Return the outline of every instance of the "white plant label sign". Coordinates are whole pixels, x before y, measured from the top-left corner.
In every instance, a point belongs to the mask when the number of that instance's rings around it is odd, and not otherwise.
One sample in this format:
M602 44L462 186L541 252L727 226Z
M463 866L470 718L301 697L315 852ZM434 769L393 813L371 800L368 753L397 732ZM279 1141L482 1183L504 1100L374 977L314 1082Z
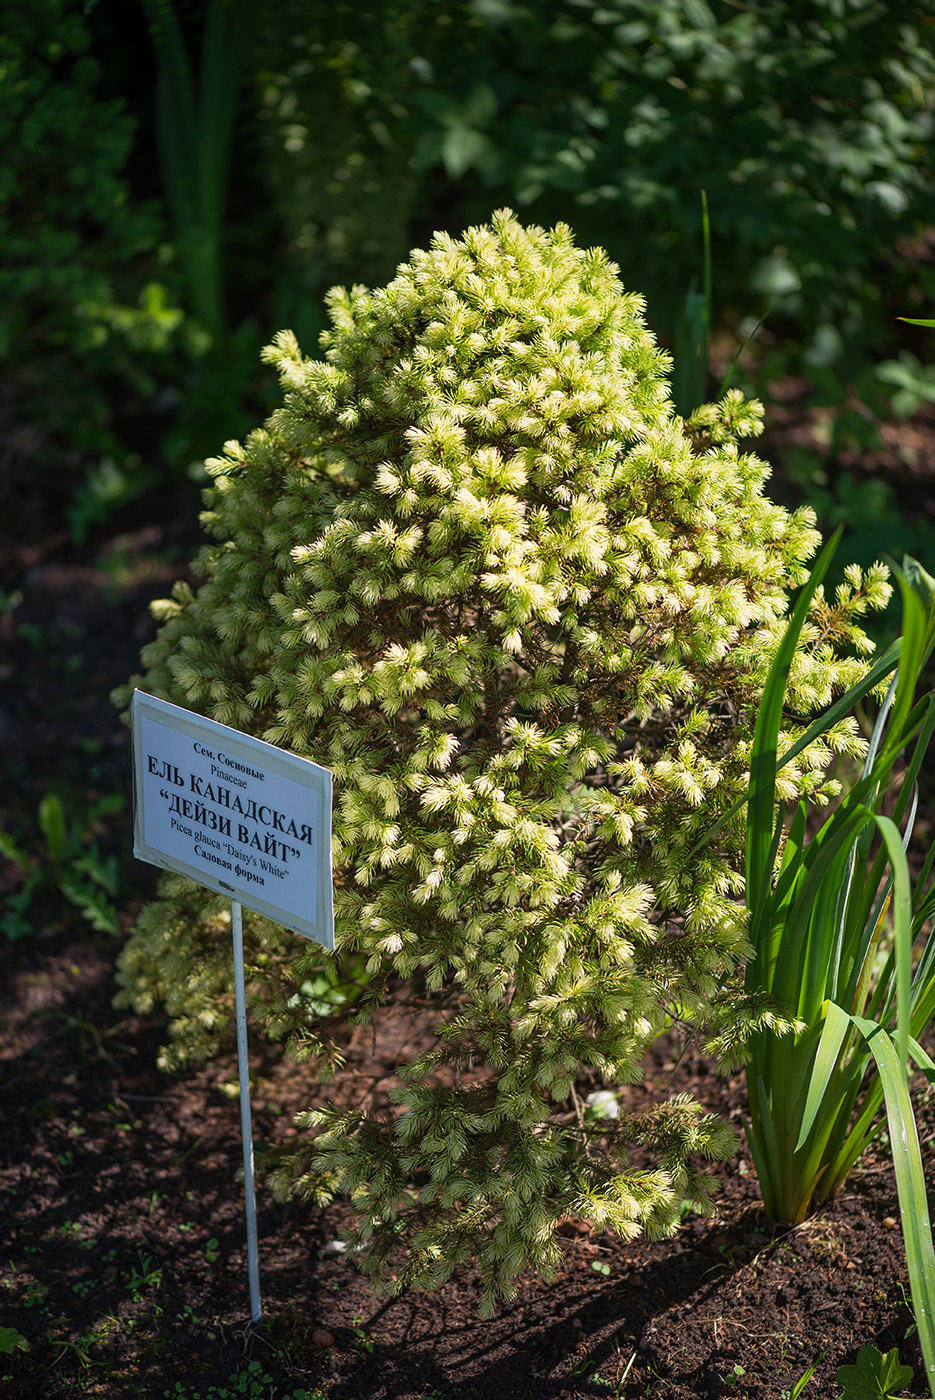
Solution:
M330 949L334 944L331 850L332 774L309 760L138 690L131 699L134 781L134 854L139 859L182 874L205 887L242 904Z

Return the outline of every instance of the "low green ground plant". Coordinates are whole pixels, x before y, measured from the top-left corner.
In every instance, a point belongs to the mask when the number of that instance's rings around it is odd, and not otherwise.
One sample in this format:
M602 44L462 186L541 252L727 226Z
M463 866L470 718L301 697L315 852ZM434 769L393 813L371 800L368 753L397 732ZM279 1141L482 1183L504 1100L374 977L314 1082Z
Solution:
M30 1345L28 1339L15 1328L4 1326L0 1328L0 1354L7 1355L13 1355L18 1352L24 1352L28 1350Z
M325 1392L319 1388L312 1390L303 1387L271 1390L277 1384L259 1361L251 1360L241 1369L231 1375L226 1383L217 1384L211 1383L206 1388L177 1380L173 1389L165 1388L162 1393L166 1400L267 1400L274 1392L279 1400L328 1400Z
M368 984L352 1015L376 1019L404 996L435 1017L435 1046L401 1064L388 1102L349 1112L318 1099L299 1120L304 1132L274 1178L278 1190L326 1201L343 1192L357 1207L356 1258L381 1287L440 1284L463 1260L477 1263L490 1309L527 1263L547 1273L560 1261L556 1226L569 1215L628 1237L674 1231L685 1201L710 1209L703 1160L733 1151L731 1131L683 1099L611 1118L586 1117L576 1089L636 1080L645 1047L675 1019L709 1025L713 1050L727 1060L775 1008L740 985L746 944L740 897L741 818L760 693L785 627L790 588L803 581L818 540L807 510L790 514L765 497L766 467L736 444L759 429L759 410L734 390L683 420L671 403L668 360L646 329L641 298L625 290L602 252L577 249L569 229L524 229L507 210L456 240L441 234L382 290L335 290L321 360L307 359L287 332L267 352L281 375L285 401L262 428L212 462L206 524L216 540L196 561L200 587L178 586L138 681L146 690L316 759L335 774L335 921L338 958L364 957ZM224 901L168 876L121 956L122 998L141 1008L165 1001L176 1033L167 1059L208 1052L230 1025L229 915ZM300 994L326 955L254 917L246 920L249 1006L274 1036L327 1069L338 1055L328 1024ZM868 671L861 616L888 596L882 569L869 570L818 611L789 663L789 709L807 717ZM864 746L854 719L845 716L798 748L783 772L788 795L827 799L830 752L860 755ZM702 836L723 818L717 848L701 850ZM652 1166L632 1167L633 1148L648 1148ZM806 728L790 718L784 735L793 746Z
M899 1396L912 1381L912 1369L899 1363L898 1351L895 1347L884 1355L873 1346L864 1346L859 1349L855 1363L839 1367L836 1373L836 1381L843 1387L840 1400L898 1400Z
M32 934L34 926L31 910L37 893L44 888L55 887L97 930L114 935L119 932L115 902L118 876L117 858L103 855L91 832L94 823L123 806L123 798L116 794L98 800L79 818L69 819L62 798L50 790L40 801L37 812L37 827L42 840L41 853L35 854L10 832L0 830L0 855L20 869L23 879L7 898L0 920L0 930L10 942Z

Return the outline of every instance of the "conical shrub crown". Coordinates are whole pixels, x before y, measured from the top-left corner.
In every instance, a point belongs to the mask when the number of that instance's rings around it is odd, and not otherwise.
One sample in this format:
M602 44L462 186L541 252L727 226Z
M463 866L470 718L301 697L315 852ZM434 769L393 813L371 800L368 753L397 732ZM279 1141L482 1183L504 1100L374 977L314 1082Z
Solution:
M464 1258L479 1263L489 1299L507 1292L526 1261L546 1270L557 1261L556 1223L569 1212L625 1234L673 1229L684 1197L706 1200L705 1182L690 1157L728 1152L729 1130L684 1102L596 1124L577 1113L576 1085L634 1081L644 1047L672 1021L745 1015L730 975L744 952L735 822L710 847L698 843L743 793L757 700L788 604L819 539L807 510L790 514L763 495L766 467L735 444L759 429L760 409L732 391L685 423L672 411L666 359L604 254L576 248L568 229L523 228L507 210L457 240L441 234L382 290L333 291L323 360L308 360L285 331L266 352L281 374L285 400L263 428L213 462L207 525L218 541L197 562L203 582L163 607L164 627L144 655L147 689L315 759L335 773L335 910L339 951L365 957L370 983L359 1013L376 1015L408 985L429 996L437 1022L437 1047L400 1068L392 1099L358 1114L320 1105L306 1120L312 1132L278 1180L318 1194L349 1191L360 1213L365 1265L379 1280L396 1248L395 1285L437 1281ZM226 936L217 902L169 881L165 900L145 913L122 961L128 997L167 1000L183 1051L204 1049L226 1015ZM817 613L792 670L789 695L804 715L863 670L858 614L886 596L882 571L872 570ZM275 1035L328 1060L328 1024L308 1015L301 991L319 954L256 920L251 995ZM788 792L820 792L828 745L858 750L858 736L846 722L784 772ZM628 1147L649 1142L660 1163L651 1173L628 1170Z

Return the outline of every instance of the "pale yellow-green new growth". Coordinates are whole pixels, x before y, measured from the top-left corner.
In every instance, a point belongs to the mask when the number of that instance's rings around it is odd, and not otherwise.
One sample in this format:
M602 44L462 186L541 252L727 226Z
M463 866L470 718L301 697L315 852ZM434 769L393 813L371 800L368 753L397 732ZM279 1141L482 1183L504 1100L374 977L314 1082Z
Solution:
M730 980L746 948L739 870L743 818L727 821L711 849L700 840L745 792L755 710L795 587L819 541L809 511L789 513L762 494L768 469L736 444L760 429L760 410L734 390L684 423L671 407L667 360L603 252L577 249L568 228L524 228L507 211L456 239L441 234L382 290L333 291L323 360L306 359L287 331L265 353L281 375L285 401L264 426L211 463L206 525L216 540L197 560L198 589L178 588L145 659L144 688L312 758L334 771L337 962L256 918L248 921L250 1007L297 1051L333 1065L326 990L354 955L368 984L356 1013L380 1019L391 1002L431 1009L436 1044L399 1069L390 1095L347 1113L318 1100L279 1186L318 1196L347 1192L359 1211L362 1266L387 1287L439 1282L462 1260L478 1264L490 1307L527 1263L547 1272L559 1259L556 1225L573 1214L627 1237L674 1230L683 1199L709 1200L700 1159L729 1153L733 1134L697 1106L677 1101L591 1123L575 1090L637 1081L643 1052L672 1016L715 1025L721 1046L739 1046L746 1027L774 1014ZM220 902L168 878L162 901L146 910L121 960L125 996L140 1006L166 1002L178 1037L169 1057L207 1051L230 1014L228 934ZM874 569L815 607L790 671L788 744L800 736L811 713L866 670L860 612L886 600L885 577ZM857 727L845 720L781 774L789 794L826 794L823 764L832 750L860 751ZM655 1166L634 1171L627 1154L637 1144Z

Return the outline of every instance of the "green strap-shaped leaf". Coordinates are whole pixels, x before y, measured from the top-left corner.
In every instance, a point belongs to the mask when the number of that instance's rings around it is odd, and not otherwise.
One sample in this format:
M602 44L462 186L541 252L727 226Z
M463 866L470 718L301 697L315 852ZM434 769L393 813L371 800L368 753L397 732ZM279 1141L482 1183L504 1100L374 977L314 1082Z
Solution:
M796 1151L801 1149L809 1136L816 1117L820 1110L837 1063L841 1048L847 1038L851 1023L850 1016L832 1002L827 1001L824 1005L825 1018L810 1078L808 1094L803 1112Z
M881 1025L854 1017L854 1022L865 1037L876 1062L883 1086L896 1177L915 1319L929 1383L935 1394L935 1258L920 1147L907 1079L892 1039Z
M874 664L864 677L846 692L814 721L799 739L781 755L777 765L777 770L782 768L842 718L852 711L855 705L889 674L898 663L902 648L902 638L896 640Z
M900 832L894 822L889 817L877 816L874 818L886 845L894 877L893 904L897 982L897 1045L900 1064L905 1075L908 1069L908 1044L910 1029L911 1005L912 908L910 875Z
M821 552L796 602L786 629L769 670L758 714L753 741L747 815L746 885L748 901L756 900L771 875L769 856L774 827L775 783L777 768L777 747L788 675L812 600L829 567L842 533L840 526Z
M766 1212L773 1218L779 1218L779 1204L770 1167L778 1164L779 1150L773 1126L773 1116L762 1078L757 1078L755 1093L750 1094L751 1123L744 1125L745 1133L754 1163Z
M901 651L901 638L896 640L874 664L864 677L841 696L810 725L803 735L778 758L776 765L777 773L844 717L880 683L897 665ZM732 805L690 850L686 859L690 859L704 846L748 803L747 793Z

